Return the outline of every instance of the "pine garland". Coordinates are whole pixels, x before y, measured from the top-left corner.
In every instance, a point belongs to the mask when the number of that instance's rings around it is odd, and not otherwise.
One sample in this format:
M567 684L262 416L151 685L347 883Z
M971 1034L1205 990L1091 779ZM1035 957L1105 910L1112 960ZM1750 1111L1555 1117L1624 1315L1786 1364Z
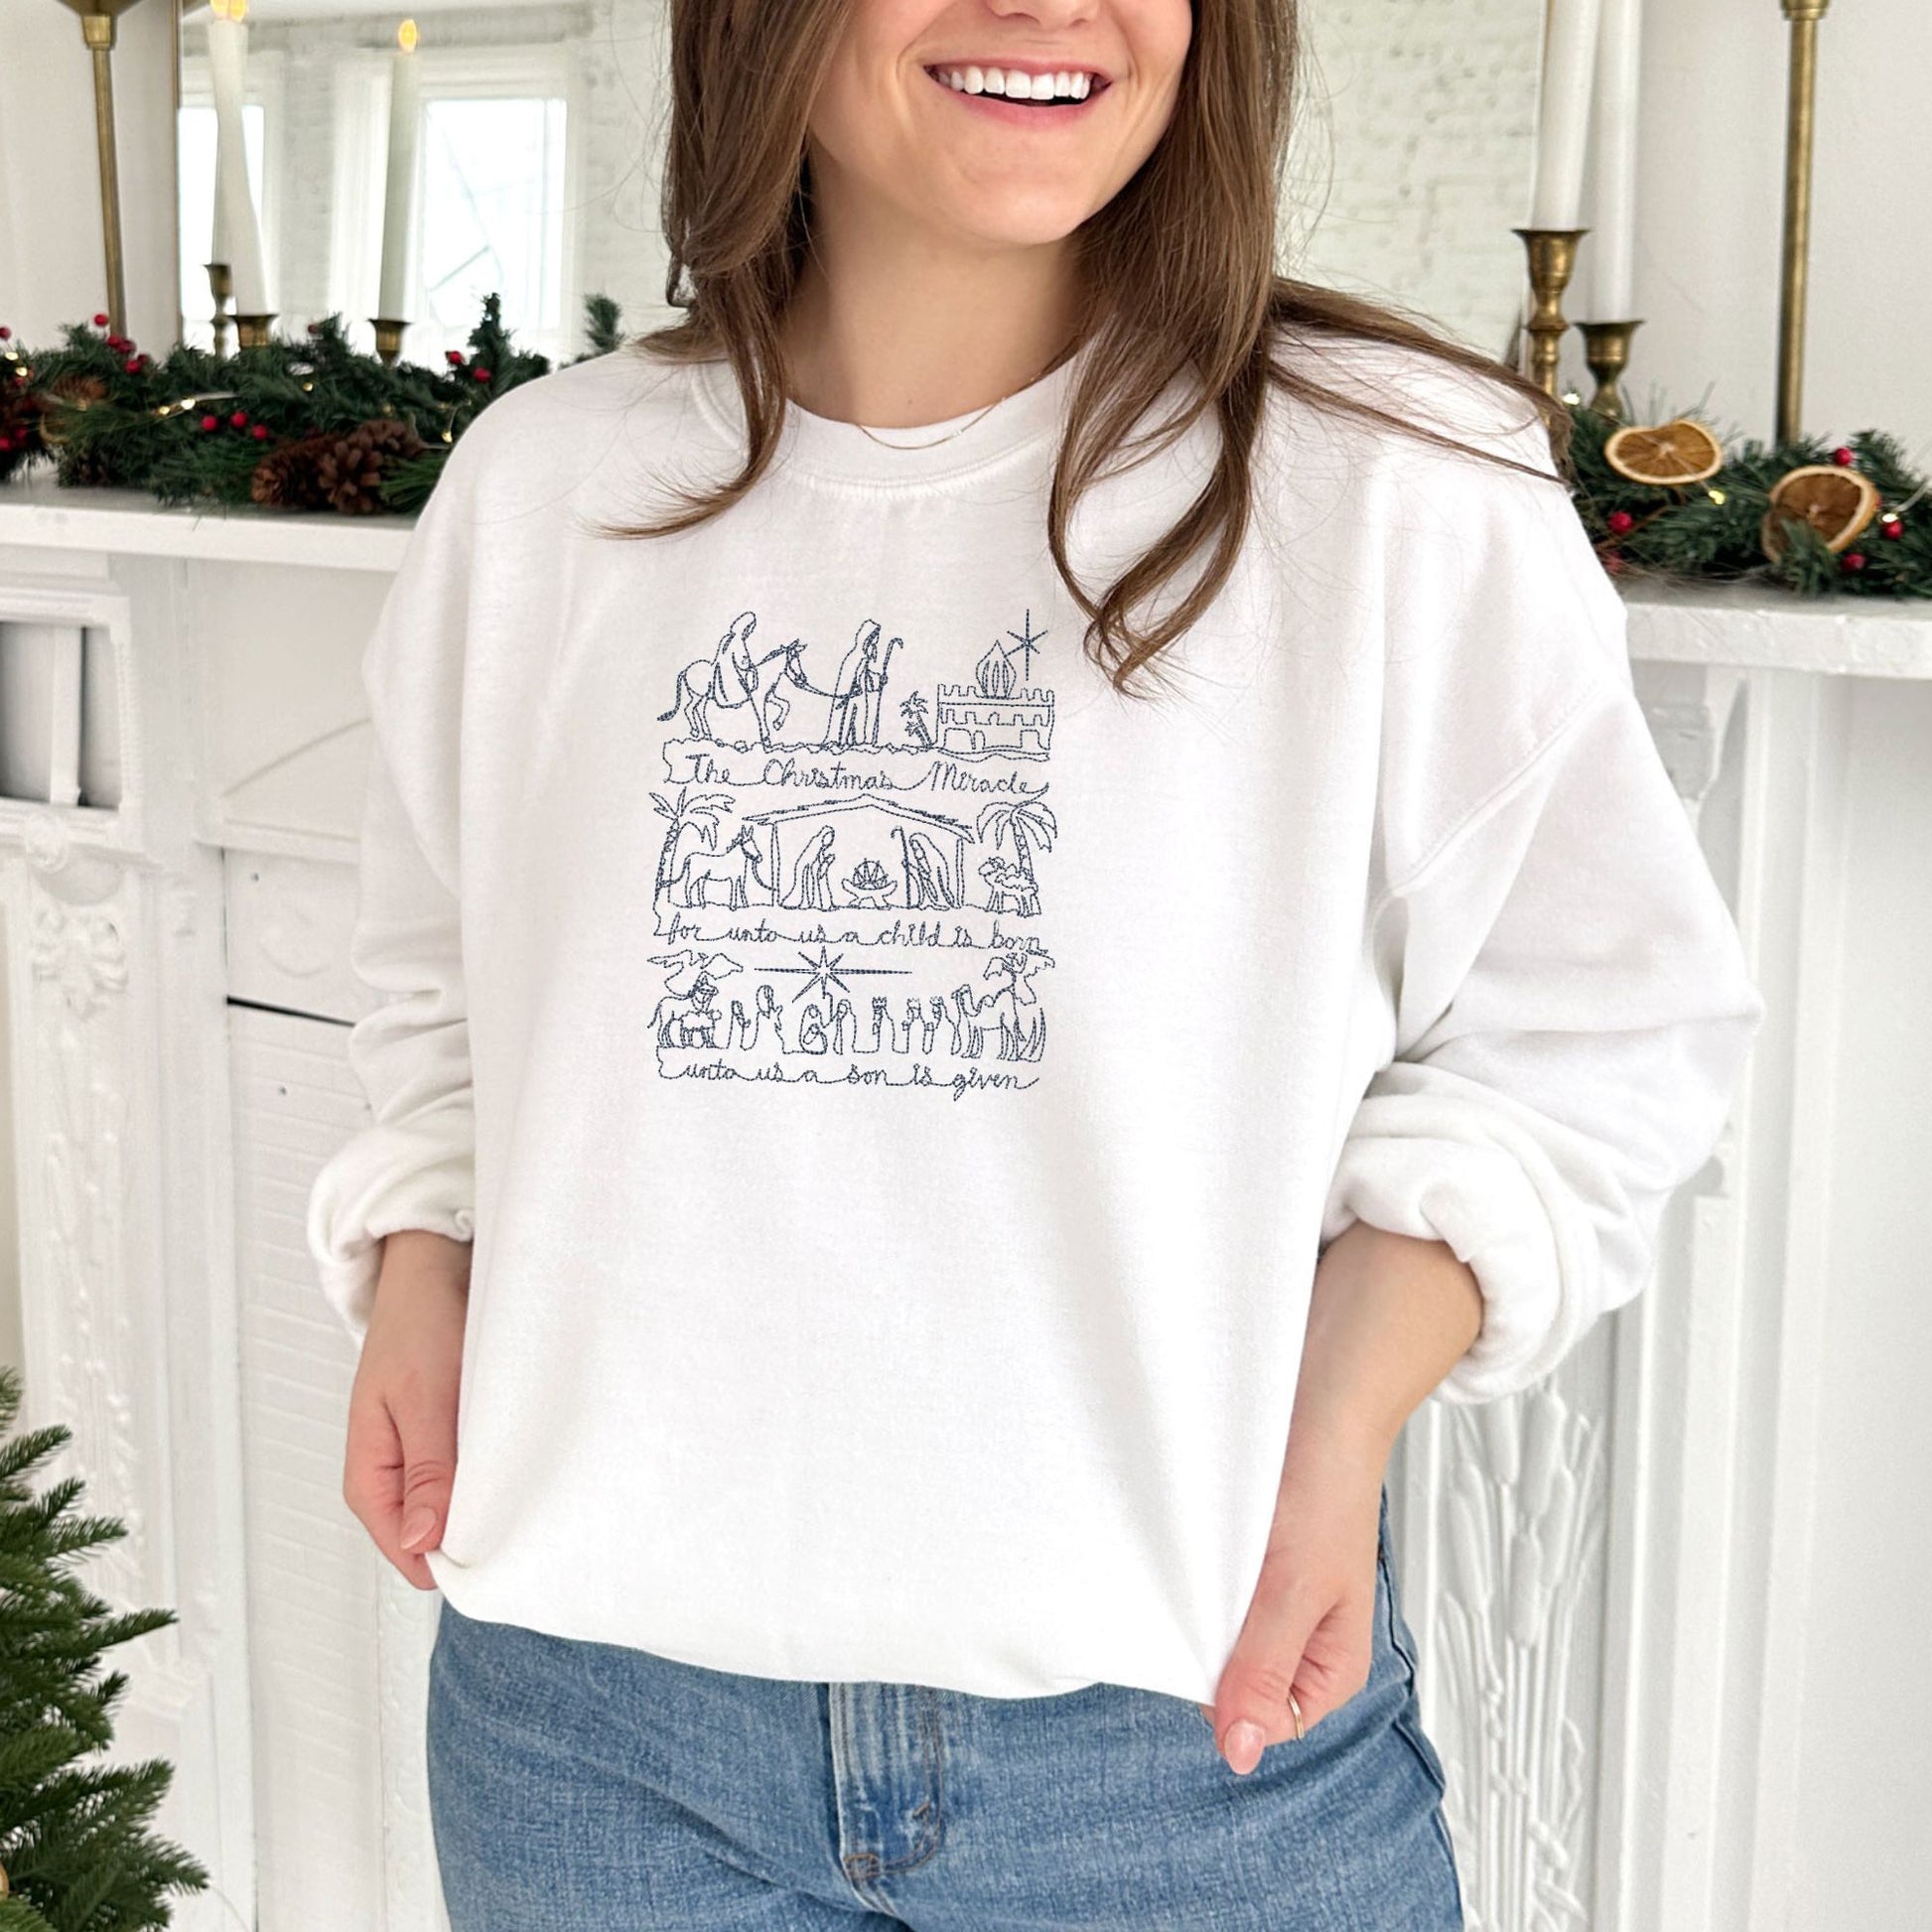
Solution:
M0 481L26 464L51 460L61 484L144 488L165 504L203 500L276 508L413 512L428 498L453 444L483 407L507 390L548 370L546 357L518 349L502 325L499 298L487 296L467 352L448 350L442 369L380 359L350 347L339 316L312 325L304 341L279 341L223 358L180 345L158 362L106 329L106 317L67 329L61 349L28 355L0 329ZM1932 598L1932 483L1911 469L1896 439L1873 429L1838 449L1811 438L1776 446L1744 441L1710 480L1678 487L1635 483L1608 464L1604 448L1618 425L1583 405L1573 407L1572 484L1578 509L1608 572L1703 581L1760 580L1798 594ZM1882 514L1842 552L1805 523L1786 523L1778 557L1766 555L1763 530L1774 487L1795 469L1831 463L1858 470L1881 495ZM597 294L586 300L587 356L612 352L623 343L618 304Z
M1722 470L1705 482L1671 488L1635 483L1617 473L1605 459L1603 448L1618 425L1586 407L1575 407L1571 482L1580 513L1607 570L1619 576L1645 574L1683 580L1762 581L1806 597L1839 594L1903 598L1932 598L1932 484L1911 469L1897 440L1879 431L1865 431L1838 448L1812 438L1774 446L1747 440L1728 454ZM1774 561L1764 552L1763 529L1774 486L1795 469L1818 464L1856 469L1878 490L1884 506L1878 518L1841 555L1807 524L1786 522L1783 554Z
M71 1439L62 1424L11 1436L22 1395L18 1371L0 1364L0 1932L141 1932L173 1922L166 1894L206 1891L210 1877L201 1863L147 1830L174 1774L164 1759L114 1764L87 1763L112 1745L112 1712L130 1682L124 1672L99 1673L102 1652L176 1620L173 1610L149 1609L116 1614L69 1572L73 1559L126 1534L119 1520L70 1513L84 1484L70 1475L36 1497L26 1478Z
M42 352L21 351L0 329L0 480L29 464L51 462L63 486L115 486L145 490L165 504L204 501L358 512L415 509L427 495L450 449L482 410L506 391L549 370L547 357L518 347L502 325L500 300L487 295L467 351L451 349L441 369L403 362L390 365L349 345L340 316L312 324L306 335L221 356L181 344L157 360L108 329L105 316L66 328L62 347ZM585 305L593 355L617 348L622 342L618 305L598 295ZM345 465L353 471L353 486L344 487Z

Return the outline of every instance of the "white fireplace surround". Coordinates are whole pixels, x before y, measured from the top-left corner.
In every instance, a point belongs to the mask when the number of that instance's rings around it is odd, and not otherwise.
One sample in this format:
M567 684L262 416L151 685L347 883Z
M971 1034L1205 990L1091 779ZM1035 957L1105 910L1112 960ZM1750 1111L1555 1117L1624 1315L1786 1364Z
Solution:
M1399 1585L1421 1644L1426 1717L1443 1750L1471 1925L1496 1932L1905 1932L1932 1893L1932 1676L1923 1667L1932 1503L1932 609L1632 589L1635 675L1662 754L1736 914L1770 1010L1722 1147L1672 1206L1654 1283L1538 1391L1475 1411L1427 1404L1408 1430L1395 1472ZM41 483L0 486L0 872L28 1424L68 1423L88 1508L122 1516L130 1534L91 1562L89 1582L117 1604L174 1606L180 1621L116 1654L132 1675L115 1755L166 1755L178 1768L159 1826L210 1867L215 1889L176 1908L188 1932L431 1932L442 1927L422 1771L423 1671L436 1605L384 1566L340 1498L348 1347L314 1284L302 1228L312 1174L363 1115L343 1038L368 998L346 965L366 732L357 660L408 532L400 520L196 515Z

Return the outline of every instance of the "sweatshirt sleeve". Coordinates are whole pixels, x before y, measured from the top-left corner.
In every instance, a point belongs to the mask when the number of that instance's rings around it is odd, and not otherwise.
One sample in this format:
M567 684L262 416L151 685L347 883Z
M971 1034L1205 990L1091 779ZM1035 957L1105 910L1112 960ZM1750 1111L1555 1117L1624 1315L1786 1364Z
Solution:
M1447 1403L1480 1403L1527 1388L1553 1370L1600 1315L1636 1297L1651 1276L1661 1215L1670 1197L1713 1154L1765 1004L1747 974L1740 937L1658 752L1632 685L1620 608L1572 515L1523 495L1555 484L1492 483L1504 534L1467 509L1446 664L1433 682L1419 656L1416 681L1426 692L1395 757L1431 793L1476 793L1374 899L1367 931L1394 1021L1394 1054L1369 1082L1345 1134L1321 1220L1323 1246L1354 1220L1449 1245L1474 1273L1484 1301L1479 1337L1434 1392ZM1543 696L1512 706L1507 665L1520 646ZM1426 824L1428 804L1412 787L1395 814ZM1458 704L1457 691L1482 690L1489 706L1473 712ZM1534 742L1499 766L1493 748ZM1548 727L1531 734L1522 720L1540 709Z
M371 1118L330 1157L312 1186L306 1234L325 1297L359 1349L366 1332L385 1234L416 1227L468 1242L475 1230L474 1115L457 867L458 748L470 543L454 455L417 524L360 663L372 730L361 825L357 904L348 957L355 977L381 998L350 1028L348 1062L368 1102Z

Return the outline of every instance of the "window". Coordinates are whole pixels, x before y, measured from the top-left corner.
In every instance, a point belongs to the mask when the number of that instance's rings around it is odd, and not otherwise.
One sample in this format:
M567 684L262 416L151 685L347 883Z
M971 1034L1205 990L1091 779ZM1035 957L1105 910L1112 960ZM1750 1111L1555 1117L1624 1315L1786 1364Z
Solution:
M206 267L211 258L215 169L216 132L214 107L191 99L183 104L178 120L180 283L185 342L211 347L213 300ZM264 215L266 112L262 104L250 100L243 105L243 133L251 192L262 223L265 261L269 261L269 227ZM235 346L231 330L228 347Z
M432 81L425 89L418 202L418 285L422 292L424 333L411 343L415 358L464 344L486 294L500 294L504 324L522 345L557 357L563 348L563 313L566 109L563 97L444 91Z
M501 295L504 322L519 345L561 359L573 350L574 137L570 52L563 44L476 47L435 43L427 33L416 54L420 100L403 355L411 363L438 364L446 349L464 347L487 293ZM368 317L375 315L385 207L391 58L362 50L340 61L335 85L334 176L327 303L345 318L352 341L369 345Z

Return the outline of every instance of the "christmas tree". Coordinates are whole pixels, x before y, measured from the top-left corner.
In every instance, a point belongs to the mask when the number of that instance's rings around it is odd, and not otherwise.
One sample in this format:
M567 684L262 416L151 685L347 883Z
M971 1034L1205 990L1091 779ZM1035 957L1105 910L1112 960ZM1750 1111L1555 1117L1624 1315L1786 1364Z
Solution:
M135 1932L173 1922L166 1893L206 1890L209 1875L192 1857L151 1835L147 1827L171 1780L172 1768L162 1759L115 1765L86 1762L111 1745L111 1713L128 1686L126 1674L99 1672L104 1650L175 1621L171 1609L114 1612L71 1574L74 1560L126 1534L117 1520L73 1514L83 1483L77 1476L61 1479L36 1498L27 1478L71 1438L61 1424L13 1435L21 1398L19 1373L0 1364L0 1932Z

